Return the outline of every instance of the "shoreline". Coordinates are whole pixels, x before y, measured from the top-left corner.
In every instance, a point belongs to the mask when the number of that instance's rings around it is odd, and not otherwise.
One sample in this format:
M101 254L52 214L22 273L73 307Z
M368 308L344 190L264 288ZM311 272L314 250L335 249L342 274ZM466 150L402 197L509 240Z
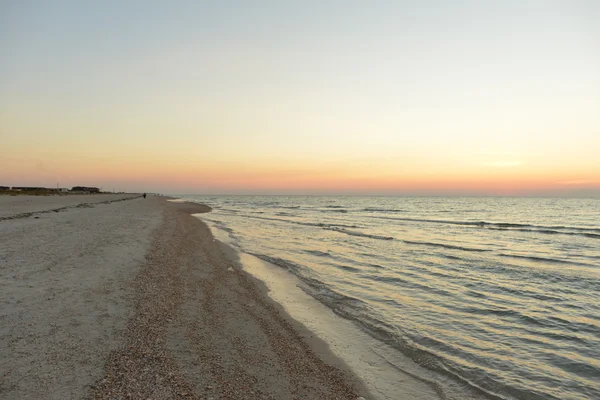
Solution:
M310 280L295 271L297 261L288 254L285 260L250 251L250 245L240 248L241 239L235 225L221 222L219 217L212 218L210 214L204 218L202 213L196 216L209 225L214 236L234 253L232 257L243 269L268 287L268 295L296 322L326 344L327 348L350 369L351 373L359 378L369 394L369 398L375 400L391 400L405 398L424 400L436 400L450 398L457 398L479 400L498 397L474 385L465 383L454 376L419 362L378 332L370 330L368 325L362 325L360 320L337 311L334 304L323 298L328 295L320 293Z
M226 250L213 237L208 226L190 214L209 212L210 208L203 205L176 201L166 203L162 225L156 232L147 263L136 277L135 315L129 324L126 347L110 354L106 369L108 374L92 388L90 399L108 399L133 394L133 398L164 398L283 399L290 398L355 399L366 393L357 377L351 376L347 367L326 350L326 344L315 340L308 343L309 334L268 296L265 285L236 267L225 254Z
M364 391L364 397L373 400L393 400L398 399L435 400L454 398L455 393L447 393L448 387L444 388L439 383L439 376L417 364L411 359L388 344L372 336L350 320L338 315L328 306L309 294L302 281L288 270L254 255L237 250L227 232L220 229L216 226L202 221L208 225L228 256L260 286L264 288L264 293L304 336L313 348L324 349L324 357L338 364L360 383ZM463 391L464 398L473 400L481 398L473 393ZM444 379L445 386L451 383ZM203 214L196 214L200 219Z
M4 269L0 282L3 287L13 287L12 292L0 295L3 305L2 320L7 323L0 339L0 348L7 356L0 366L0 398L56 398L153 398L291 399L296 398L345 399L370 398L362 382L324 343L268 296L266 285L242 270L227 255L223 244L214 239L208 226L190 214L208 211L209 207L188 203L173 203L162 197L92 205L88 207L66 206L58 212L46 207L34 211L42 213L0 221L0 237L14 250L0 256L10 271ZM32 250L27 255L19 254L18 241L24 239ZM16 276L21 265L29 265L30 275ZM56 225L72 235L57 238ZM57 285L66 289L49 298ZM81 290L73 291L82 279L86 281ZM54 252L50 256L42 254L45 248ZM27 324L34 320L35 330ZM133 249L132 240L140 243ZM56 327L47 331L47 324ZM110 224L104 221L110 215Z

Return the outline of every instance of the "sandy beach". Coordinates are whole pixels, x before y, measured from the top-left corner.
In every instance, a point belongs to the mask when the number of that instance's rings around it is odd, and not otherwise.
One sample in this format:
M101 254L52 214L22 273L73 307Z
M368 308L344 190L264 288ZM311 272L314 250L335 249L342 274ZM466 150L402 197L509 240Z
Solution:
M0 399L348 399L368 396L359 380L308 330L288 316L266 293L266 287L241 269L228 253L227 247L215 240L207 226L190 214L210 211L208 207L196 204L167 202L165 198L116 195L97 196L0 197Z

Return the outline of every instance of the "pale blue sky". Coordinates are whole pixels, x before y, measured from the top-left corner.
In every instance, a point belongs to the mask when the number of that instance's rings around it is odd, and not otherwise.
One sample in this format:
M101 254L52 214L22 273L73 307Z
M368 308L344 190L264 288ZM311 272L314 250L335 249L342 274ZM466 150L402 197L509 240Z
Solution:
M491 167L521 168L522 175L537 179L548 169L556 169L560 179L593 181L600 176L600 1L221 1L217 2L139 1L6 1L0 1L0 141L14 156L3 161L6 171L22 170L22 159L41 160L54 175L65 175L65 166L53 160L65 155L96 179L92 164L82 160L122 162L138 153L141 159L153 159L158 168L176 165L182 168L256 168L257 176L272 168L292 172L305 168L330 168L333 180L339 174L377 180L410 172L425 172L439 180L460 176L476 184ZM209 189L201 184L186 182L181 189Z

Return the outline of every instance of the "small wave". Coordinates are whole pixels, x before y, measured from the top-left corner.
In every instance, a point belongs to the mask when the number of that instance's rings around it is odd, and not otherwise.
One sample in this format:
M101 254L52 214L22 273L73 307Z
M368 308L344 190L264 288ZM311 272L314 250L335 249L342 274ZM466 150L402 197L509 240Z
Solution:
M304 250L306 253L321 257L331 257L331 255L329 252L325 252L317 250Z
M485 294L478 291L472 290L468 290L464 293L469 296L485 299L489 297Z
M554 340L559 341L566 341L575 342L581 344L585 344L586 340L577 334L569 334L562 332L554 332L550 330L544 329L537 329L534 333L540 336Z
M570 325L572 322L562 318L555 316L550 316L547 318L553 321L557 322L561 324L568 325Z
M428 246L445 248L449 249L466 251L477 252L487 252L492 250L486 249L472 248L453 245L444 244L440 243L426 242L415 241L403 240L403 242L408 244Z
M221 230L225 232L227 232L228 235L234 242L230 244L232 245L239 248L240 246L240 239L234 232L234 230L225 225L225 223L221 221L217 220L206 220L208 221L212 221L212 224L213 222L215 228Z
M269 201L265 202L257 202L256 205L263 206L276 206L280 204L280 202L278 201Z
M408 212L408 210L398 209L392 209L380 208L372 207L368 207L361 210L367 212L372 212L391 213L401 213Z
M267 255L256 253L249 252L248 254L250 254L262 260L270 263L285 269L291 272L298 277L302 276L301 271L307 269L302 266L291 261L276 257L272 257Z
M450 292L440 288L421 283L413 279L405 279L398 276L393 276L366 274L364 274L359 277L375 282L380 283L386 283L391 285L398 286L406 288L418 289L427 292L432 292L442 296L451 296Z
M455 260L462 260L462 258L454 255L448 254L443 254L443 257L448 259Z
M512 254L500 253L499 256L506 257L522 259L539 262L544 262L560 264L569 264L582 265L581 263L573 262L564 260L549 258L532 256L528 256ZM588 264L583 264L583 265L587 265Z
M239 213L240 211L238 210L226 208L219 207L220 211L224 211L232 213Z
M600 376L600 368L585 362L581 360L574 360L563 355L557 354L553 354L552 364L561 369L575 375L588 379L595 381L597 380L598 376Z
M345 265L336 265L337 269L338 268L349 272L358 273L363 271L361 269Z
M335 205L328 205L330 206L325 206L325 208L339 209L344 208L345 208L345 206Z
M308 226L323 227L327 228L328 227L333 227L352 228L361 228L361 226L355 225L342 224L332 223L298 223Z
M600 238L600 229L594 228L567 226L550 226L515 223L489 222L485 221L466 221L444 220L431 219L411 218L379 217L375 217L377 218L411 222L416 222L442 224L477 227L490 229L535 232L539 233L558 234L583 235L594 238Z
M394 238L389 236L384 236L369 234L361 232L344 229L333 226L328 226L330 227L323 227L324 229L342 233L352 236L362 237L375 239L382 240L394 240Z
M514 319L518 319L530 325L543 326L549 325L538 319L515 310L503 308L485 308L469 307L467 308L457 308L460 310L469 314L475 314L487 316L491 315L501 317L509 317Z
M362 300L341 293L332 289L325 283L320 280L313 277L305 275L302 271L307 271L306 267L284 259L256 253L248 253L254 256L275 265L283 268L293 273L302 282L301 289L305 292L330 308L335 312L343 316L355 315L355 310L364 309L366 305ZM353 268L346 266L340 266L341 268L348 269Z
M532 229L520 228L518 229L514 228L496 227L492 226L488 226L485 228L492 230L508 231L517 232L527 232L547 234L554 235L564 235L583 236L596 239L600 239L600 234L591 233L583 232L577 232L561 231L549 229Z
M317 227L326 229L331 227L354 228L360 228L360 226L356 225L343 224L333 223L317 223L305 222L287 219L266 217L253 215L242 215L243 217L263 220L270 221L280 222L306 226ZM286 215L289 216L294 216L292 215Z
M327 212L331 212L344 213L348 213L348 210L340 208L341 209L335 208L337 209L328 209L322 210L320 211Z
M214 223L215 227L221 230L225 231L229 233L232 233L233 231L231 228L227 227L225 223L222 221L214 219L205 219Z
M561 297L544 294L534 292L530 291L522 291L530 297L535 298L535 299L544 301L561 302L565 300Z
M365 278L376 282L382 282L396 285L398 284L405 285L409 285L412 283L407 280L396 276L383 276L367 274L363 274L365 275L361 275L361 278Z
M353 315L361 314L367 307L366 303L357 298L343 294L330 288L327 284L317 279L310 277L304 277L300 276L300 280L304 285L299 286L301 289L331 309L336 313L342 316L347 317Z

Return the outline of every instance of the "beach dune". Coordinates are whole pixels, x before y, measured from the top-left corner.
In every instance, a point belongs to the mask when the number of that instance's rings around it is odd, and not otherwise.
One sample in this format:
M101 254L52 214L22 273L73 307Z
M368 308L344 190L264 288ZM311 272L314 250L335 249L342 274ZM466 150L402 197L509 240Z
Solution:
M115 399L205 399L354 399L365 393L360 382L306 330L292 320L267 296L264 286L241 270L222 244L214 240L207 226L189 214L210 211L207 206L185 203L172 203L158 197L140 198L131 196L125 201L91 196L98 201L69 196L40 200L27 198L27 205L15 198L0 201L0 375L0 399Z

